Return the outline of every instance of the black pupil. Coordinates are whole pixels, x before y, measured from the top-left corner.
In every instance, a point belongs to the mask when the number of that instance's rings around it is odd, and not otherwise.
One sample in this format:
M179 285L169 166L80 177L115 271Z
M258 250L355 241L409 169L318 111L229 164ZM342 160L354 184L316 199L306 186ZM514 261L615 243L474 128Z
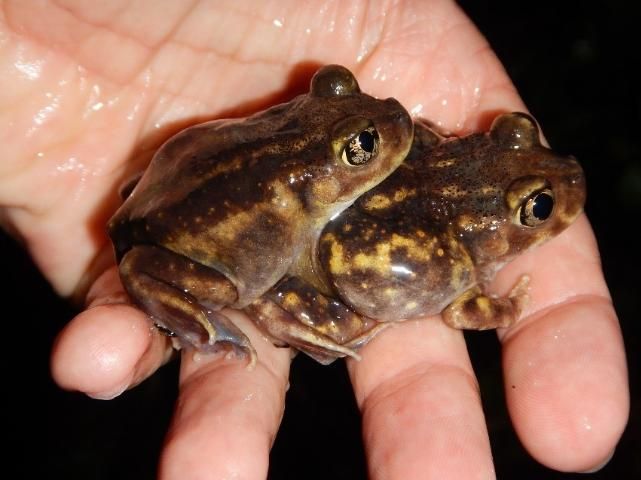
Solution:
M544 220L548 218L552 212L553 206L553 199L550 194L544 193L539 193L534 199L532 210L533 215L540 220Z
M366 130L360 133L358 137L358 141L362 149L368 153L372 153L374 149L375 144L375 140L374 135L370 132Z

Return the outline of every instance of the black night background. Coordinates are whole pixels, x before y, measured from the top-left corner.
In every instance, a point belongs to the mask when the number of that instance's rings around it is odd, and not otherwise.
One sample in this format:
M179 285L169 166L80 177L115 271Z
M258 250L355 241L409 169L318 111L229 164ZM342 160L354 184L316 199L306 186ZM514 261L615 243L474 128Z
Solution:
M555 151L574 154L586 170L589 191L586 210L595 231L601 251L604 270L621 322L627 350L632 399L630 422L611 462L601 471L590 476L553 472L538 464L522 448L512 428L506 410L500 369L500 348L493 332L467 334L469 349L480 383L498 478L543 479L622 479L641 478L641 327L637 319L641 309L639 220L641 216L641 77L638 72L641 16L638 2L619 0L608 2L529 2L466 0L459 3L487 37ZM55 335L74 314L73 308L55 295L23 251L8 237L0 232L0 247L3 253L4 344L5 400L3 430L5 441L14 443L14 449L4 449L6 463L20 469L11 478L124 479L154 479L158 456L176 396L177 363L165 367L140 386L111 401L96 401L79 394L62 391L51 381L47 360ZM366 476L360 429L360 421L343 362L325 368L299 355L293 364L286 413L271 455L270 479L303 478L360 479ZM331 449L331 462L326 462L327 449Z

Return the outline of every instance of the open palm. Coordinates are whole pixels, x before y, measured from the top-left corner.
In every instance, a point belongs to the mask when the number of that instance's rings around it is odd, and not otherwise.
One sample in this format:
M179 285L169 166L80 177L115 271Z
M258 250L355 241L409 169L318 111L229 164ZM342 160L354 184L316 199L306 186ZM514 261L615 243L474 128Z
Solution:
M167 339L150 328L146 315L126 304L103 225L119 203L117 188L128 175L142 169L160 143L179 128L206 119L247 113L292 95L318 64L341 63L354 71L363 90L379 97L395 96L414 114L429 118L447 132L462 133L486 127L496 113L525 108L487 44L457 7L449 0L381 2L263 2L258 9L253 3L120 1L102 3L65 0L49 2L0 1L0 114L3 157L0 167L0 222L24 242L38 265L62 296L87 296L88 308L69 324L55 345L51 368L59 385L101 398L111 398L148 377L171 356ZM504 294L522 273L531 273L531 301L520 323L501 333L507 401L517 433L531 455L557 470L588 470L606 462L622 431L628 414L627 373L618 324L601 273L596 246L585 216L558 238L507 266L495 281L494 290ZM362 418L371 478L491 478L493 474L490 447L476 382L462 335L434 319L405 322L379 336L363 350L363 361L348 364ZM178 404L161 463L162 478L265 478L270 447L283 413L290 354L268 343L239 312L229 312L258 349L259 363L254 371L220 356L198 357L183 354Z

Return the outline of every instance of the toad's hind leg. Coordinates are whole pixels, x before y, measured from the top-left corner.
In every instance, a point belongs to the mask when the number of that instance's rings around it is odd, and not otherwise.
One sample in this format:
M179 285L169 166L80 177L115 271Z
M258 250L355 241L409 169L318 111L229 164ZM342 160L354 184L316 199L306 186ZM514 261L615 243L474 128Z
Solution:
M325 296L312 287L296 277L289 277L281 282L261 297L244 309L259 327L276 342L283 342L307 354L322 364L329 364L337 358L348 356L360 360L357 350L368 342L377 334L392 324L383 323L358 315L341 302Z
M249 354L251 364L255 363L255 352L249 340L235 324L218 310L223 307L234 303L237 297L236 289L224 276L215 270L196 263L185 257L157 246L142 245L134 247L125 254L119 265L121 279L132 300L148 314L156 324L175 334L181 342L205 352L214 352L219 349L220 341L226 343Z

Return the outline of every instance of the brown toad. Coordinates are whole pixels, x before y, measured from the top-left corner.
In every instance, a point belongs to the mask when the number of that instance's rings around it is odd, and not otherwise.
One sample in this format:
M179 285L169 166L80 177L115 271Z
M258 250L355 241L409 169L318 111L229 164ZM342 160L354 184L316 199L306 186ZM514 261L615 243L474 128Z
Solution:
M220 341L247 350L254 360L254 351L248 339L220 310L226 306L242 308L273 286L307 250L306 245L314 244L327 221L351 204L358 196L383 180L402 162L412 143L413 124L406 110L395 99L379 100L361 92L354 76L344 67L334 65L321 68L312 79L309 93L244 119L216 120L188 128L171 138L158 150L141 179L109 223L109 233L114 244L123 285L135 303L148 313L156 324L174 333L182 343L204 351L215 351Z
M522 278L507 297L499 298L486 293L486 287L503 265L524 251L560 233L581 213L585 199L585 179L581 168L574 158L559 155L540 144L538 126L531 117L521 112L497 116L488 133L478 133L460 138L443 138L423 123L417 121L413 146L403 164L386 180L360 197L354 204L326 225L308 263L290 269L292 274L247 308L257 323L274 338L285 342L326 364L343 355L357 356L356 350L391 321L442 312L445 322L454 328L483 329L508 326L518 318L526 298L527 276Z

